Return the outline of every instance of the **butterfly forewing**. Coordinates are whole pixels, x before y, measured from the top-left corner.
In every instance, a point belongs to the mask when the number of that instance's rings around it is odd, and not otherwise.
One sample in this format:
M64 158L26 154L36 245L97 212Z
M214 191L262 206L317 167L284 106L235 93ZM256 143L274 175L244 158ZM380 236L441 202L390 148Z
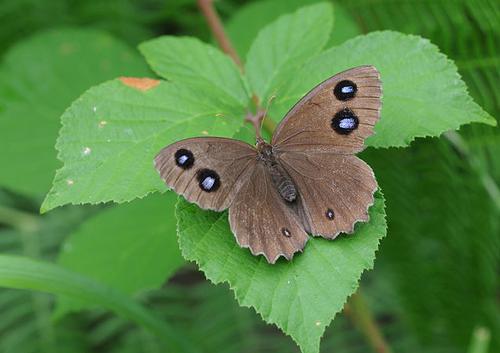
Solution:
M253 171L256 161L257 151L251 146L241 141L225 138L205 137L182 140L170 145L161 150L155 159L155 165L165 183L177 193L184 196L188 201L193 202L205 209L220 211L229 207L241 187Z
M318 85L298 102L287 114L277 128L273 136L272 143L280 151L326 152L340 154L353 154L362 150L364 145L364 140L373 133L373 129L380 116L382 90L379 73L373 66L361 66L338 74Z
M253 255L263 254L269 263L274 263L281 255L290 260L294 253L303 249L309 238L296 214L286 205L273 184L269 173L263 164L257 164L252 175L241 188L229 211L229 219L231 228L240 246L250 248Z

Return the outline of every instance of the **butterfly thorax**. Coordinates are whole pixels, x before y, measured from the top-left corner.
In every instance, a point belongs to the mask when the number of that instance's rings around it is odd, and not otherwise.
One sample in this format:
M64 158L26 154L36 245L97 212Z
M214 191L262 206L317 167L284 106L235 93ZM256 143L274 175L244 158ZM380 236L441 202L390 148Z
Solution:
M288 174L277 160L273 148L273 146L265 142L258 141L257 148L259 153L258 160L265 165L269 172L273 183L281 197L286 201L290 203L295 201L297 197L297 188Z

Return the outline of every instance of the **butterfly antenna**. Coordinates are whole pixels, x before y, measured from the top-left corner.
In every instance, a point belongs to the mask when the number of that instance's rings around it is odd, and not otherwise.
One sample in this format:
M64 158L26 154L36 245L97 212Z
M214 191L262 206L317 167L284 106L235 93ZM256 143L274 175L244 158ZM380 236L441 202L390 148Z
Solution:
M267 115L269 108L270 105L272 101L275 97L275 95L271 96L267 103L265 110L259 109L256 114L253 114L249 112L247 114L245 120L250 122L253 125L255 132L257 144L260 144L265 143L264 139L262 138L261 131L262 125L264 120Z
M274 93L269 99L267 103L266 107L264 111L261 111L261 113L259 117L258 134L258 138L260 137L262 140L260 132L262 130L262 126L264 121L264 119L266 119L269 109L270 106L272 102L276 97L276 96Z
M269 99L268 101L265 109L261 119L261 124L260 124L262 127L262 123L266 117L270 106L272 102L276 97L276 96L274 93Z

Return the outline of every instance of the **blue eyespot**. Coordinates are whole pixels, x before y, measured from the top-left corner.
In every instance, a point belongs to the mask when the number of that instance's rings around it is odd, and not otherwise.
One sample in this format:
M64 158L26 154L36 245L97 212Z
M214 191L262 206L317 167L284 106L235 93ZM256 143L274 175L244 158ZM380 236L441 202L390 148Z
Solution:
M208 176L200 182L204 190L208 190L212 189L215 183L216 179L210 176Z
M331 126L333 130L340 134L346 135L357 129L359 124L359 118L355 115L353 111L348 108L344 108L335 114L331 121Z
M354 87L352 86L345 86L341 88L341 93L347 94L355 92L354 91Z
M354 118L352 117L347 117L349 118L344 118L340 120L339 125L340 128L343 129L353 129L356 124L356 122Z
M336 98L341 101L346 101L351 99L355 97L357 91L357 87L355 83L349 80L343 80L338 83L337 84L334 89L333 92Z
M217 190L220 186L220 178L218 174L214 171L209 169L202 169L197 172L197 179L199 183L199 186L203 191L208 192L212 192Z
M186 149L180 149L175 152L174 158L175 156L175 162L177 166L184 169L188 169L191 168L194 163L195 160L193 155L192 152Z

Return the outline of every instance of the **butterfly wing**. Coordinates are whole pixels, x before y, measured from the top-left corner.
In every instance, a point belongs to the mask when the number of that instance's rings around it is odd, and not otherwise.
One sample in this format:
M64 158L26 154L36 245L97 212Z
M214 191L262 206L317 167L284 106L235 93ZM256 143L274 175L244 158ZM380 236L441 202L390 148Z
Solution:
M277 128L273 136L272 143L278 151L329 152L340 154L353 154L362 150L365 139L373 133L373 128L380 116L382 91L379 73L373 66L361 66L343 72L336 75L318 85L299 101L287 114Z
M297 103L284 118L273 136L273 142L279 161L293 180L300 196L299 215L306 230L315 235L320 235L326 238L333 238L341 232L352 233L356 221L368 221L368 207L373 204L373 195L378 186L371 168L353 154L364 149L364 140L373 133L373 128L380 116L382 91L379 73L373 66L361 66L340 73L318 85Z
M254 255L263 254L269 263L274 263L281 255L290 260L295 252L302 250L308 240L308 236L296 214L286 205L273 184L270 173L262 163L257 163L252 175L241 188L229 210L229 218L231 229L241 247L248 247Z
M189 201L195 203L202 208L220 211L228 208L234 199L238 191L253 171L256 160L257 152L255 148L243 142L232 139L212 137L188 138L172 144L161 150L155 159L155 166L164 182L177 193L184 196Z
M229 207L229 219L231 228L240 246L249 248L254 255L263 254L269 262L274 263L280 255L290 260L294 253L303 249L308 238L306 231L332 239L340 232L351 232L356 220L368 220L367 209L373 200L376 184L371 168L352 154L363 149L364 139L373 133L373 126L379 117L381 90L379 75L376 69L370 66L363 66L346 71L327 80L308 93L286 116L275 132L272 142L278 159L295 183L299 192L298 207L291 207L284 202L273 184L272 178L264 164L256 162L258 153L252 146L235 140L218 138L196 138L180 141L164 148L155 159L155 164L163 180L178 193L203 208L219 211Z
M374 202L374 193L378 187L372 170L365 162L353 155L343 155L328 153L316 153L306 154L299 152L289 152L280 155L280 162L293 180L300 196L300 203L298 213L304 227L309 233L331 239L335 238L340 232L347 233L352 233L356 222L369 220L368 209Z

